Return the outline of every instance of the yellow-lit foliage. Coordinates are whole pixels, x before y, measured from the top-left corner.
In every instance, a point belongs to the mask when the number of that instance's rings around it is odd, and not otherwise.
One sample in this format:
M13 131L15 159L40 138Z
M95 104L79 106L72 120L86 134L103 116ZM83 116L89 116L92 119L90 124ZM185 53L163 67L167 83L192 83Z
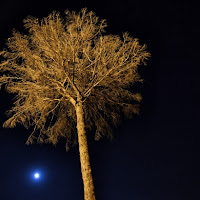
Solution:
M96 128L96 134L95 138L99 139L102 135L112 139L110 124L118 125L119 120L119 116L122 111L128 118L131 114L139 112L139 106L133 102L141 102L141 95L138 93L132 93L129 89L135 82L142 81L137 70L139 65L143 65L150 55L146 50L146 45L140 45L138 40L131 37L128 33L124 33L122 37L115 35L105 35L104 29L107 25L106 20L101 20L92 12L88 12L85 7L80 13L66 11L66 18L63 20L58 12L54 12L47 17L41 20L31 17L24 20L24 25L28 30L28 34L24 35L16 31L13 31L13 36L9 38L7 44L8 48L0 52L0 55L4 58L0 65L0 85L5 84L7 91L16 95L14 106L7 113L10 118L4 123L4 127L14 127L17 123L21 123L27 128L33 126L34 130L28 139L26 144L33 143L35 138L39 142L43 142L56 144L59 138L66 138L66 147L68 148L70 144L75 144L77 140L75 104L80 96L83 104L86 129Z

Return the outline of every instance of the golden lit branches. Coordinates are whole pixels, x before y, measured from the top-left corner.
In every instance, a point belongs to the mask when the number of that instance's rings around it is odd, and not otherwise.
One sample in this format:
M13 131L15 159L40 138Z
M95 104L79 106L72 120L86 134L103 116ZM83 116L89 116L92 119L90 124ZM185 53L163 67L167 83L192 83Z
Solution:
M142 80L138 73L138 66L143 65L150 56L146 49L146 45L140 45L139 40L131 37L128 33L124 33L122 37L115 35L104 35L104 29L107 25L106 20L101 20L96 16L94 12L88 12L85 7L79 13L67 11L65 19L62 19L58 12L53 12L47 17L40 20L33 17L29 17L24 20L24 26L28 31L28 35L23 35L17 31L13 31L13 36L9 38L7 44L8 48L0 52L0 56L4 58L0 65L0 85L5 84L7 92L16 94L14 106L8 113L10 117L4 124L4 127L14 127L17 123L21 123L26 127L35 126L34 130L26 143L32 143L34 138L38 138L37 142L51 142L55 145L60 137L67 138L67 145L76 140L76 130L75 132L76 121L75 104L81 99L84 111L86 126L88 128L96 127L97 133L112 138L110 124L118 125L120 112L124 112L127 117L134 113L138 113L139 109L137 102L141 102L141 95L137 93L133 94L129 89L130 85ZM36 131L38 128L40 131L38 136Z

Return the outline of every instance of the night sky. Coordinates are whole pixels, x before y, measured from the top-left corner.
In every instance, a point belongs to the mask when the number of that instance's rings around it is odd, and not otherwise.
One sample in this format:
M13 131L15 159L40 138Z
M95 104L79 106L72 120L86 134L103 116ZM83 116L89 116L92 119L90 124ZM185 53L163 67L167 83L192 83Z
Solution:
M9 1L1 2L0 9L0 51L5 47L6 39L11 36L13 27L23 33L24 29L22 20L30 15L40 18L45 17L54 10L60 11L63 16L66 9L78 11L85 7L94 12L102 19L107 19L108 27L106 28L107 34L120 34L127 31L134 37L139 38L141 44L147 44L148 50L152 54L147 66L140 67L140 73L145 80L143 84L137 85L134 90L142 93L141 114L129 120L123 119L119 127L114 130L116 137L112 142L103 139L98 142L93 139L93 133L88 133L89 150L97 200L194 200L199 199L199 170L200 166L199 155L199 127L200 99L199 74L200 70L199 59L199 37L200 33L199 24L199 7L190 1L168 1L124 0L118 1L114 0L100 1L59 1L30 1ZM62 140L56 147L49 145L38 145L26 146L25 143L31 131L27 130L20 125L12 129L5 129L1 126L6 119L5 111L11 108L13 95L0 91L0 170L1 174L0 181L0 200L56 200L83 200L83 189L78 148L72 148L69 152L65 152L65 144ZM40 179L34 179L32 174L40 171Z

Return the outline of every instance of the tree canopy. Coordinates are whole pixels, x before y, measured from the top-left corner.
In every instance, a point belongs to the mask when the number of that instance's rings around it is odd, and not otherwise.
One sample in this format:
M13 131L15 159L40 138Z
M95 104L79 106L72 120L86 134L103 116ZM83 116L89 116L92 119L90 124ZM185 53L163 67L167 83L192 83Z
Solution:
M142 98L138 92L134 93L129 89L135 82L143 82L138 72L138 66L147 64L144 62L151 56L148 51L146 45L140 45L138 38L133 38L126 32L121 37L117 35L105 34L106 20L100 20L93 11L89 12L84 8L79 13L66 11L66 17L62 18L58 12L53 12L47 17L40 20L33 17L29 17L24 20L24 26L28 30L28 34L24 35L14 30L12 38L8 38L7 48L0 52L3 59L0 65L0 85L5 84L7 91L16 95L13 108L7 112L9 119L4 123L4 127L13 127L19 122L27 128L34 126L34 130L28 139L27 144L33 143L35 139L42 144L43 142L56 144L59 138L66 138L66 147L77 142L76 117L75 107L78 98L82 100L86 130L90 130L94 127L96 130L95 139L99 139L102 135L112 139L111 125L117 125L119 122L120 113L124 113L128 117L139 112L139 103Z

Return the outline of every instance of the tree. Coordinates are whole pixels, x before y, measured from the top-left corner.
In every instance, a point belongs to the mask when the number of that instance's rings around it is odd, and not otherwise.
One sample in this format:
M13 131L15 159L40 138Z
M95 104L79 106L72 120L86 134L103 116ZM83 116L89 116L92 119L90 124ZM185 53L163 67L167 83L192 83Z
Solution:
M60 138L66 138L66 149L78 143L80 156L81 168L84 187L84 200L95 200L95 195L93 181L92 177L87 143L86 130L96 129L95 138L97 141L102 135L112 139L111 124L118 125L120 114L123 113L128 117L135 113L139 113L139 105L135 102L140 102L142 98L140 94L131 92L130 87L136 82L142 82L138 70L139 65L146 64L145 61L150 57L150 53L146 51L146 45L140 45L138 39L133 39L128 33L124 33L122 39L117 35L104 35L104 29L107 25L106 20L100 20L96 16L94 12L88 12L85 7L79 13L67 11L65 21L58 12L53 12L47 17L40 20L33 17L29 17L24 20L24 26L28 31L26 36L13 30L13 36L9 38L7 44L8 48L0 52L0 55L4 58L0 65L1 76L0 77L0 85L4 84L7 92L15 94L15 98L14 105L11 110L7 111L9 118L2 126L12 128L16 126L16 123L20 123L27 128L34 127L33 131L25 144L32 144L36 139L38 143L51 143L56 144Z

